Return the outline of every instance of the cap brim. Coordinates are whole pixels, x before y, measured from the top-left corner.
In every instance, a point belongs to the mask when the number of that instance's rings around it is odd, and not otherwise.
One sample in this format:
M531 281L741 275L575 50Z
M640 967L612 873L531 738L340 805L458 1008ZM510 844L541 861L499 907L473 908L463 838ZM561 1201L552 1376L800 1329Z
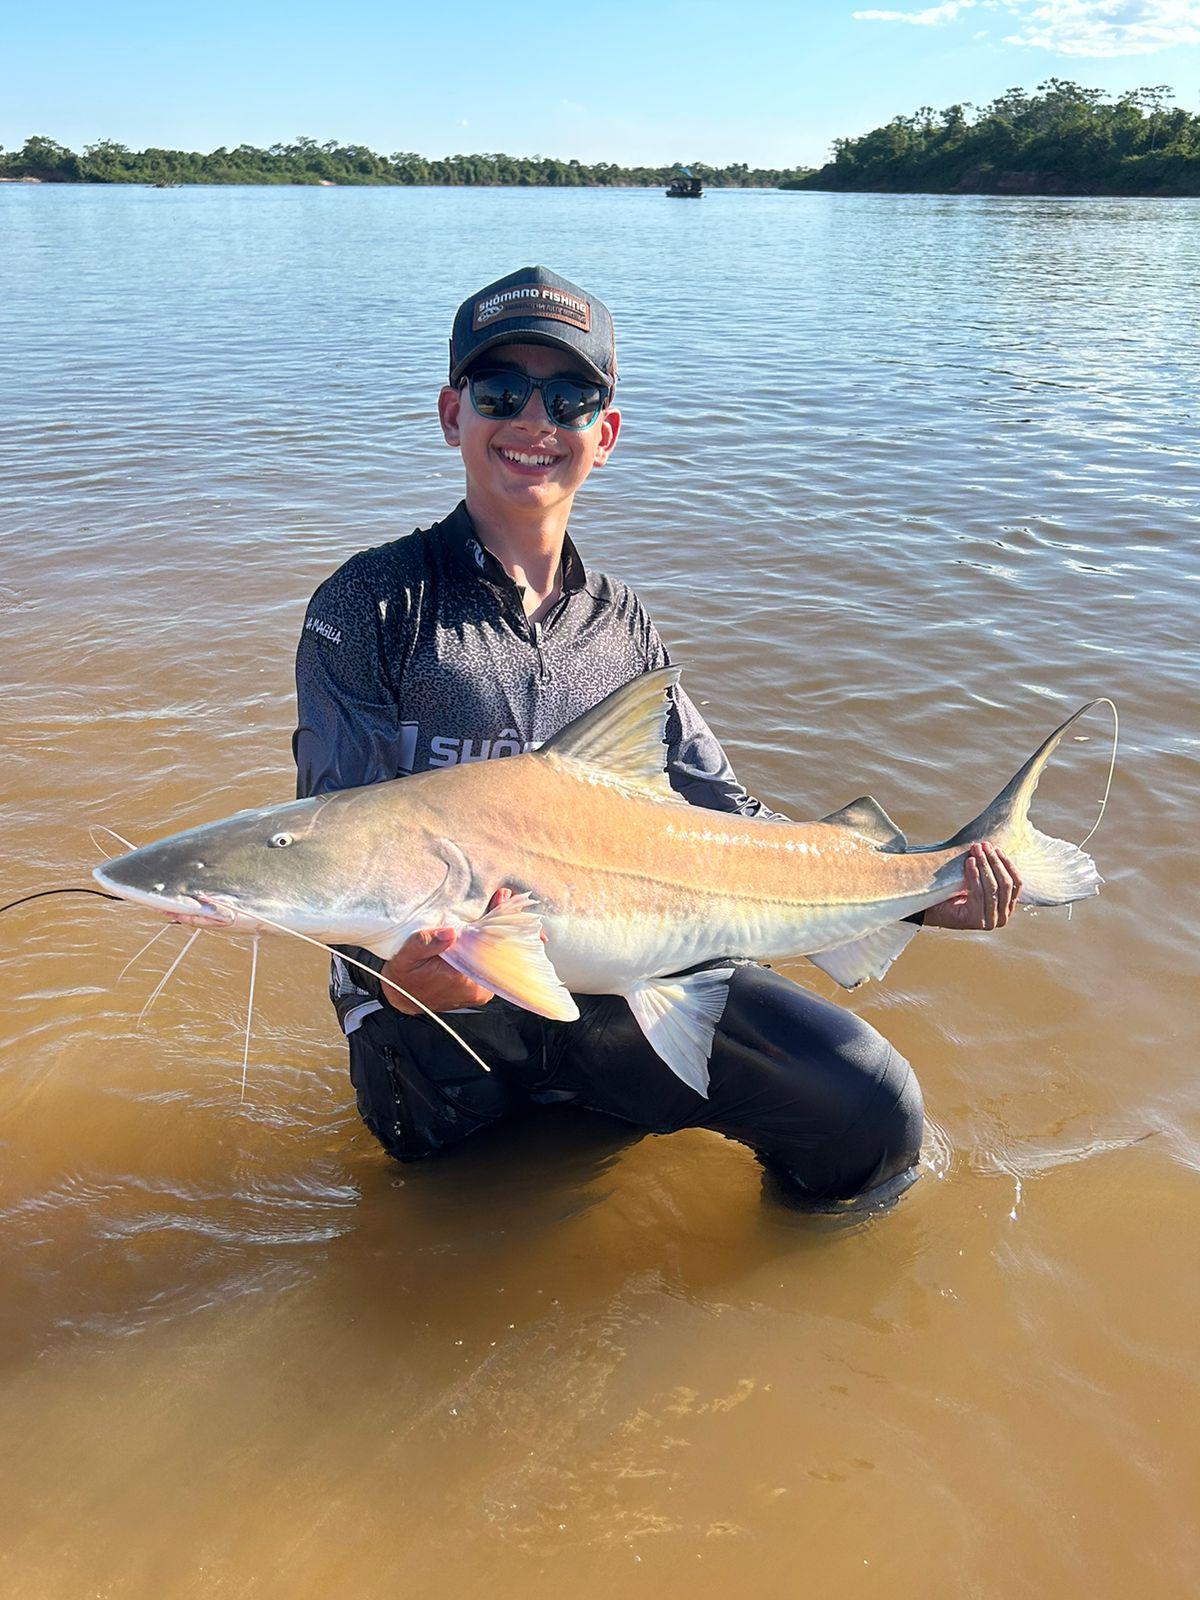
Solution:
M504 345L519 344L535 344L561 350L568 355L611 394L614 387L614 379L604 372L568 340L538 330L511 328L493 335L478 345L450 371L449 382L453 386L477 364L482 356Z

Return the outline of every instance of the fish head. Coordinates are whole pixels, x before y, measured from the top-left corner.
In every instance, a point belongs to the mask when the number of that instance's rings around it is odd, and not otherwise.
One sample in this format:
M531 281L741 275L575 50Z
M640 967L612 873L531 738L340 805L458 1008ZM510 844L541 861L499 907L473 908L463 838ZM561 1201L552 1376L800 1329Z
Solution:
M183 831L105 863L92 874L106 891L198 926L247 930L275 925L329 943L367 943L398 919L385 897L378 873L369 872L370 843L323 815L337 796L325 796L240 812L224 820ZM405 886L401 900L421 899L444 873L444 863L428 862L415 875L432 881Z

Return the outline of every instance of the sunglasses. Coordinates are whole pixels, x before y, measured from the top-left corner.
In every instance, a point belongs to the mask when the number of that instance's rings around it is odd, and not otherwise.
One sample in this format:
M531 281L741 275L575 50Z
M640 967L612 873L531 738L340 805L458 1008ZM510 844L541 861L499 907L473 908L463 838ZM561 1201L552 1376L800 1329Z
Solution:
M472 405L479 415L489 420L507 420L519 415L536 389L540 394L547 417L553 425L573 430L585 430L595 422L608 402L610 392L605 386L585 378L569 376L536 378L516 369L483 369L467 377Z

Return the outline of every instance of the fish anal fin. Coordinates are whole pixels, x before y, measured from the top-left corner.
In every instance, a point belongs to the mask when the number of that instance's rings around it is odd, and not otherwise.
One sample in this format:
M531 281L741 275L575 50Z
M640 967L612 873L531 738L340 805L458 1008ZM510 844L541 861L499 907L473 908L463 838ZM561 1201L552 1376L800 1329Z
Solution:
M628 1004L642 1032L657 1054L685 1084L707 1099L709 1076L709 1063L714 1033L724 1008L733 967L721 967L679 977L647 979L625 993Z
M868 839L884 850L893 853L903 853L907 848L907 839L903 832L873 797L861 796L838 810L820 819L825 824L849 829Z
M530 894L516 895L459 930L452 946L440 957L458 971L507 1000L530 1011L556 1020L573 1021L579 1017L578 1007L551 964L541 935L542 923Z
M671 704L668 693L679 681L680 669L670 667L653 670L622 686L546 742L538 753L539 758L559 758L573 761L655 799L687 804L671 787L666 771L666 726Z
M917 924L906 921L892 924L848 943L823 951L810 954L808 959L846 989L855 989L872 977L880 980L919 929Z

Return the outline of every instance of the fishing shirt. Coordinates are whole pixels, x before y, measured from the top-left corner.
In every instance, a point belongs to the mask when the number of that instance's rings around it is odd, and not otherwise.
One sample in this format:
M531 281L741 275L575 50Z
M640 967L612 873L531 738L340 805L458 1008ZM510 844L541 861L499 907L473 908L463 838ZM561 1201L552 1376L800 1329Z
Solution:
M292 741L301 798L474 761L500 759L537 748L611 692L648 671L670 665L670 656L639 599L628 585L585 568L571 539L564 539L560 597L541 622L531 623L523 608L523 590L479 539L464 502L441 522L352 557L317 589L307 610L296 661L298 724ZM716 810L778 820L739 784L718 741L686 694L676 687L666 725L666 769L672 786L687 802ZM334 956L331 997L347 1034L382 1001L371 978ZM353 953L378 969L381 960L357 949Z

